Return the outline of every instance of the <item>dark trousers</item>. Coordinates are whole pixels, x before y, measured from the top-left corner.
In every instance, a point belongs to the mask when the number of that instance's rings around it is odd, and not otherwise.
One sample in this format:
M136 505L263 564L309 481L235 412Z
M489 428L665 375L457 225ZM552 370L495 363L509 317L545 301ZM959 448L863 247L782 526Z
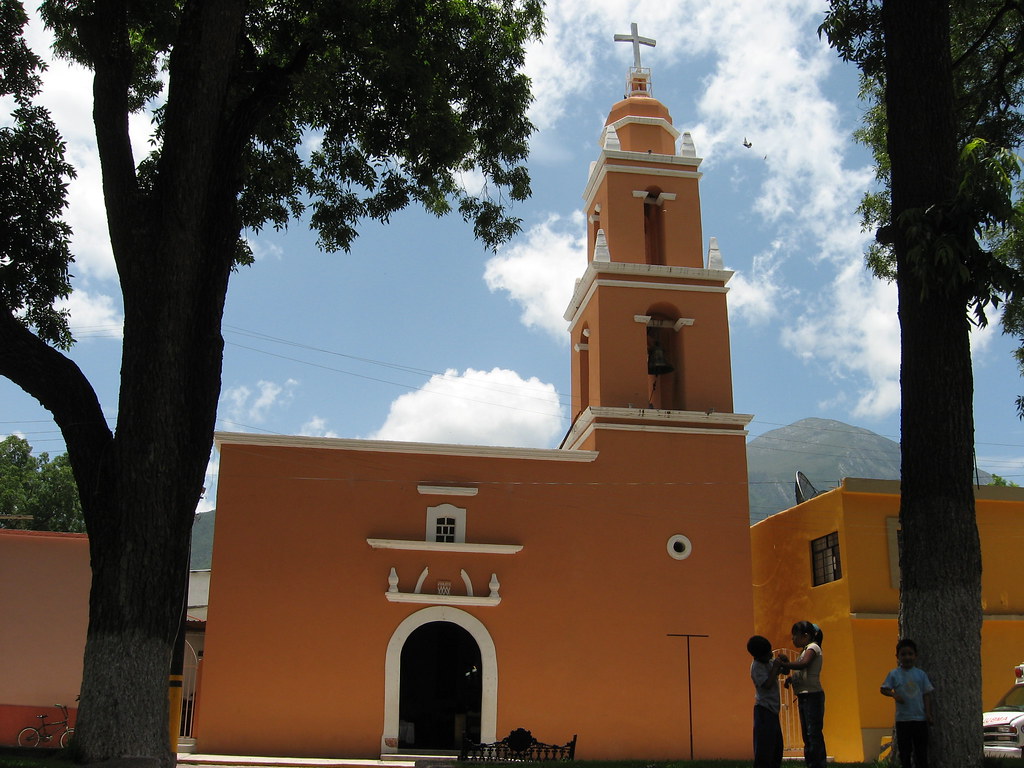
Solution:
M897 747L902 768L928 768L928 724L924 721L896 721L896 733Z
M753 726L754 768L781 768L783 753L783 738L779 718L779 713L773 712L766 707L755 705L753 709Z
M804 757L806 768L826 768L827 753L823 735L823 725L825 701L825 696L823 692L804 693L797 696L798 702L798 708L804 745Z

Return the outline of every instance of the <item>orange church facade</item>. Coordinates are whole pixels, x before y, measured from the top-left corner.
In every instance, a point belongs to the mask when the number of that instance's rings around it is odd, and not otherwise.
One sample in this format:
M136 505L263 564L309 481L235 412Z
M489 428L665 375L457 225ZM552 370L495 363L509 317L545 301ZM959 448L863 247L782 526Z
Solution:
M650 90L649 70L633 67L630 96L613 106L585 190L589 260L566 314L572 346L573 426L558 449L528 449L229 434L217 435L220 458L213 573L195 736L203 753L365 757L457 751L463 735L487 743L525 726L541 741L562 744L578 733L578 759L744 758L750 755L749 715L752 699L745 642L754 629L744 435L750 417L733 412L726 292L729 278L713 240L705 261L698 186L700 160Z

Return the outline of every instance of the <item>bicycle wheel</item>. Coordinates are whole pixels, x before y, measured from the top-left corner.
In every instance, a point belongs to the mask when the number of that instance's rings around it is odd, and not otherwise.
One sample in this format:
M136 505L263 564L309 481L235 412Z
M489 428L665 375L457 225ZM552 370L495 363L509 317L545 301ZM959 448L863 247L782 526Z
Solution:
M17 742L20 747L35 747L39 744L40 738L40 732L35 727L26 727L20 731L17 737Z
M67 728L61 735L59 740L59 744L61 748L65 748L71 740L73 736L74 732L74 728Z

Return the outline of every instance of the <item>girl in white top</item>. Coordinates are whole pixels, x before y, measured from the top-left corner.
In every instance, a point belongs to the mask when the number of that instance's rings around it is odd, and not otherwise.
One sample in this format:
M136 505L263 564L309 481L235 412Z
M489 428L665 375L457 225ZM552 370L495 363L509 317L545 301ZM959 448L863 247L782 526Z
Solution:
M799 621L792 626L792 640L794 645L802 649L800 656L794 661L780 659L782 669L793 672L786 680L786 685L792 687L797 696L804 746L804 758L807 768L826 768L827 753L823 736L824 702L824 693L820 680L822 661L821 643L824 635L818 626L808 621Z

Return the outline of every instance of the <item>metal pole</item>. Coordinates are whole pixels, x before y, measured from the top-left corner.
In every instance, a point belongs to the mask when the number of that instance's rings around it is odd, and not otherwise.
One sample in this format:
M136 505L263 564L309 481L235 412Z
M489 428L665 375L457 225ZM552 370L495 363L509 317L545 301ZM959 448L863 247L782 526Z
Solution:
M707 638L709 635L702 634L670 633L666 636L673 637L684 637L686 640L686 664L687 676L688 710L689 743L690 751L690 761L694 760L693 729L692 691L691 672L691 648L690 644L691 638Z

